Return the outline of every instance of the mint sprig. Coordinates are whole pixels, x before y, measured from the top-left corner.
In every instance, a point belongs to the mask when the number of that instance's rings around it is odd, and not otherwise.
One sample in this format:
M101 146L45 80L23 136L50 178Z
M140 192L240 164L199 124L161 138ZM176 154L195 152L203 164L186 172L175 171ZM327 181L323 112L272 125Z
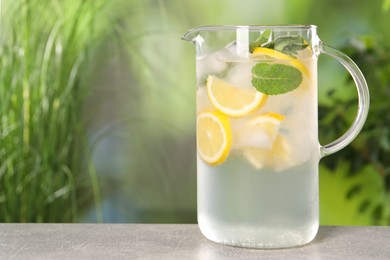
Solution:
M254 42L250 43L249 48L251 53L252 53L254 49L263 45L269 42L269 39L271 35L271 30L268 29L268 30L263 31L263 32Z
M308 44L303 37L299 36L288 36L284 37L280 37L276 39L273 41L263 44L262 47L270 48L284 53L290 56L295 57L296 57L298 51L299 51L303 50L309 46Z
M249 44L250 52L253 52L254 49L258 47L263 47L273 49L286 54L290 56L295 58L297 56L297 52L303 50L309 46L309 45L303 37L299 36L285 36L279 37L271 41L270 42L270 37L273 31L269 30L265 30L255 41Z
M252 85L259 91L267 95L277 95L286 93L291 91L299 87L303 80L302 73L295 67L283 64L257 63L252 69Z

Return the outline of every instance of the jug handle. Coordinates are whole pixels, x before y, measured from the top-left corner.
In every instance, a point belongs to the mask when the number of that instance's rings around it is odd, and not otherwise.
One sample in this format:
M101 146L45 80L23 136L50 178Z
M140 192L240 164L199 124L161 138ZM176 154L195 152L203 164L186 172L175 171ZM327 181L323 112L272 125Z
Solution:
M352 77L355 83L357 89L358 97L358 111L353 123L347 131L340 137L334 141L326 145L320 147L320 156L323 157L339 151L352 142L361 130L364 124L368 114L369 104L369 92L367 84L365 79L362 73L356 64L352 60L352 59L345 54L337 50L332 47L321 41L319 43L319 52L327 55L334 58L338 61L345 67Z

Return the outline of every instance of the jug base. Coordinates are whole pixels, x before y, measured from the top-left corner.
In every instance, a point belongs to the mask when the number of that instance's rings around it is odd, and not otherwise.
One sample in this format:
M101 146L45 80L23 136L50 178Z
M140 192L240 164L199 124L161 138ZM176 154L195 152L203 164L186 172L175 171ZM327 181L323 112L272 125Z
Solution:
M257 230L248 232L238 229L224 230L217 232L214 230L202 227L202 225L198 225L203 235L208 239L219 244L245 248L262 249L278 249L298 247L303 246L311 242L315 237L318 231L318 225L314 225L308 230L303 230L305 231L282 229L278 230L274 229L264 230ZM254 235L255 231L257 234Z

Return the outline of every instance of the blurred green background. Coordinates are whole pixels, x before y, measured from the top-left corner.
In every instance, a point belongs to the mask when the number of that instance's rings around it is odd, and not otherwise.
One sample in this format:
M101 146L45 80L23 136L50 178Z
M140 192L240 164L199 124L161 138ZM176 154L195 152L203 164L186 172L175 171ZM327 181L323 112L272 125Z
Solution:
M361 134L348 148L320 161L320 201L321 225L390 225L390 54L390 0L357 1L343 0L240 0L191 1L169 0L2 0L1 4L0 39L0 222L127 222L196 223L195 88L195 48L179 38L190 28L214 24L316 24L322 40L342 50L353 58L366 76L371 93L371 108L367 122ZM355 116L357 97L353 83L341 65L329 58L320 56L319 65L319 90L320 142L324 144L337 138L347 129Z

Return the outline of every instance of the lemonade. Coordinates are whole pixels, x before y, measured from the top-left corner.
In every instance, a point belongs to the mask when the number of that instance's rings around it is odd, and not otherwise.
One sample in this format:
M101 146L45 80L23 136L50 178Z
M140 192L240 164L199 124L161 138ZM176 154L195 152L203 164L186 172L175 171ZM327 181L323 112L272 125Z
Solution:
M288 247L306 244L314 238L318 228L318 170L319 150L317 124L317 85L316 64L317 58L310 47L302 39L300 48L285 52L277 50L270 44L252 45L250 54L244 58L235 52L234 42L215 52L197 58L197 139L198 161L198 220L201 231L205 236L214 241L237 246L271 248L276 247Z
M182 39L196 44L197 106L196 133L197 139L198 222L201 232L209 239L219 243L243 247L262 248L284 248L304 245L313 240L318 230L319 216L318 164L320 159L342 149L352 142L361 130L368 115L369 103L369 91L364 76L351 58L320 40L316 25L224 25L220 26L203 26L189 30ZM317 97L317 61L320 54L328 55L341 63L351 75L357 89L358 105L356 116L349 129L337 139L325 145L320 145L318 140Z

